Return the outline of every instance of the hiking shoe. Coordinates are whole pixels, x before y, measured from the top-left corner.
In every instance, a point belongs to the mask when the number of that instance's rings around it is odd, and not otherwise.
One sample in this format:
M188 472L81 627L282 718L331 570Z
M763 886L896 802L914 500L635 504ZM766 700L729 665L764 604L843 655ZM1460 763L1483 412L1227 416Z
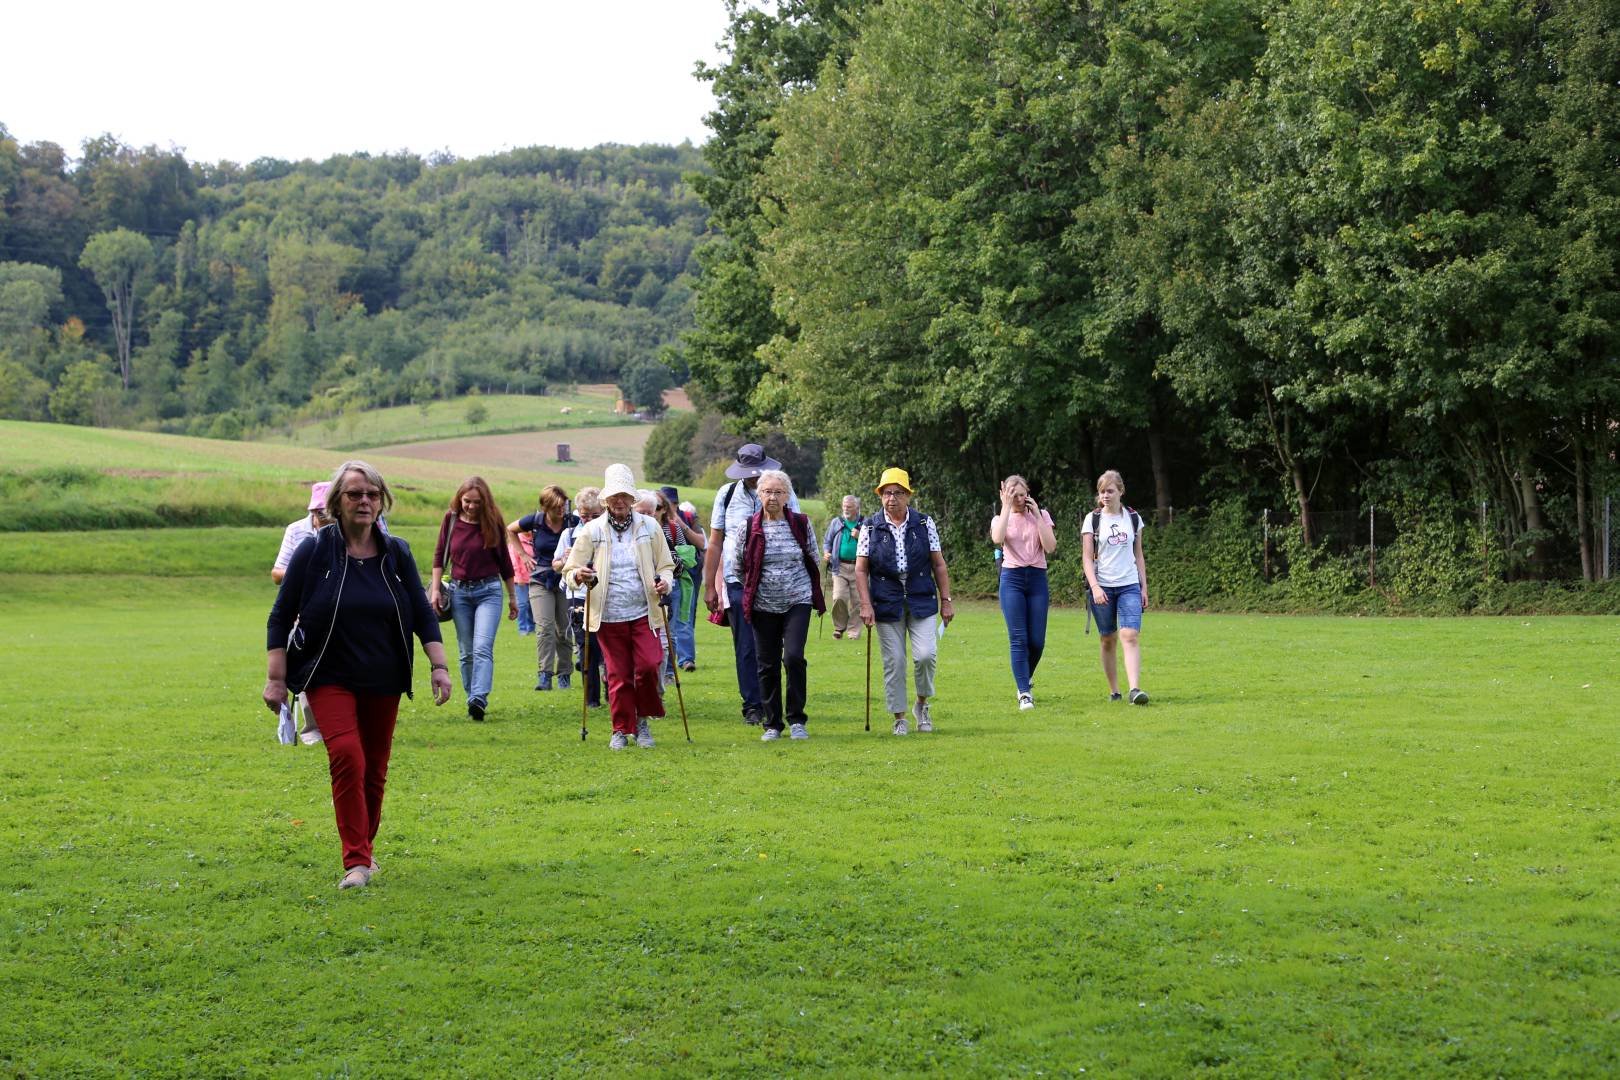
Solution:
M1132 688L1129 693L1129 700L1132 705L1145 705L1149 703L1149 696L1139 688Z
M338 889L348 889L368 886L372 873L370 866L356 866L348 869L338 885Z
M695 671L696 667L695 663L691 661L681 662L679 666L682 671L689 673Z
M1035 705L1031 694L1026 692L1018 694L1018 706L1021 711L1027 711L1033 709Z
M559 672L556 676L556 684L557 689L565 691L571 689L571 678L569 673L565 672Z
M790 726L790 738L796 740L804 740L810 738L804 723L795 723Z
M779 739L781 733L778 729L772 728L767 728L762 732L761 741L774 741Z
M903 717L895 719L892 733L897 736L904 736L908 734L908 729L907 720Z
M743 721L746 725L753 726L760 726L763 722L763 710L757 707L744 708Z
M537 683L535 687L535 691L550 691L553 687L553 677L551 672L541 671L538 675Z
M1122 694L1116 691L1109 694L1109 702L1121 702L1123 699Z
M478 699L474 699L469 702L467 707L469 716L475 721L483 721L486 713L486 708L484 703Z
M648 718L638 718L636 740L637 746L641 748L651 748L655 745L654 740L650 732L650 722Z
M844 636L842 631L836 630L835 631L833 636L835 640L839 640Z
M610 750L618 751L626 748L629 742L628 736L621 732L614 732L610 739L608 746Z
M919 701L914 703L912 714L917 723L917 732L922 733L931 733L933 729L928 703Z

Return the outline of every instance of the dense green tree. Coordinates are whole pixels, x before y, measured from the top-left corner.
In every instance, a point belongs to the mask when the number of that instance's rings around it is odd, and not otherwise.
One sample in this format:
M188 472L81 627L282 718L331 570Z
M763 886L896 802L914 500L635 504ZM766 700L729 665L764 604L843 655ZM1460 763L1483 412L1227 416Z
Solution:
M650 480L679 486L690 484L694 478L691 462L692 442L702 420L697 412L682 412L670 416L660 422L649 435L644 450L642 473Z
M112 318L120 373L125 390L130 386L130 361L135 320L136 288L139 275L146 270L153 258L152 245L143 235L121 227L108 232L97 233L88 241L80 258L80 265L90 272L102 290Z
M66 370L49 396L49 408L52 418L58 422L81 425L110 426L118 407L118 380L109 368L108 362L103 358L76 361Z

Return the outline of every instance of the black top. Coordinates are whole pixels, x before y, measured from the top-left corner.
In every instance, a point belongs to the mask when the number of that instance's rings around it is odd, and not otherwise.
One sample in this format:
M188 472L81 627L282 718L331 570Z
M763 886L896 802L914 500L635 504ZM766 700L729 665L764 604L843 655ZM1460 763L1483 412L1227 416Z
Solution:
M518 526L520 531L531 532L533 539L533 553L536 564L533 579L545 588L556 590L561 587L560 575L551 568L561 532L581 522L576 515L564 513L562 530L553 531L547 522L544 511L538 511L519 519Z
M310 682L309 686L340 686L356 692L377 693L397 692L397 679L394 673L406 658L400 656L402 645L397 626L398 615L393 595L386 586L382 576L380 555L361 560L349 556L342 603L338 609L325 655Z

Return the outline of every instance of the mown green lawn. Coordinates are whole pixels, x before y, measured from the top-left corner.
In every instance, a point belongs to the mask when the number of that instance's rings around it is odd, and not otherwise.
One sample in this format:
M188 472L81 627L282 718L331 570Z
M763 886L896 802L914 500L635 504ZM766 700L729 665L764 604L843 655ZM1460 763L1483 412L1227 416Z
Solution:
M1347 620L1148 614L1148 708L1107 705L1079 611L1056 611L1032 714L1015 711L999 612L973 604L943 640L935 735L892 738L881 714L862 732L862 644L812 636L811 742L765 744L738 722L726 640L705 623L686 692L694 742L665 720L656 750L609 753L603 713L580 743L577 697L532 693L532 640L503 630L489 723L419 699L403 708L373 887L342 894L323 751L279 746L259 701L269 583L263 576L128 576L116 558L97 575L0 572L5 660L0 674L0 1076L866 1075L1065 1076L1613 1075L1620 1066L1620 946L1617 942L1616 622L1606 619Z

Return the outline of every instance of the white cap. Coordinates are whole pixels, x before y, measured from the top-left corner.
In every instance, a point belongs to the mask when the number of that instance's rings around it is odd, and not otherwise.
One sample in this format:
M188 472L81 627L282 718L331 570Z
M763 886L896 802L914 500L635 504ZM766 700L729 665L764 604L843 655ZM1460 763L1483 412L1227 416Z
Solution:
M637 498L637 491L630 466L623 464L614 464L607 467L599 497L605 502L612 495L623 494L631 495L632 499Z

